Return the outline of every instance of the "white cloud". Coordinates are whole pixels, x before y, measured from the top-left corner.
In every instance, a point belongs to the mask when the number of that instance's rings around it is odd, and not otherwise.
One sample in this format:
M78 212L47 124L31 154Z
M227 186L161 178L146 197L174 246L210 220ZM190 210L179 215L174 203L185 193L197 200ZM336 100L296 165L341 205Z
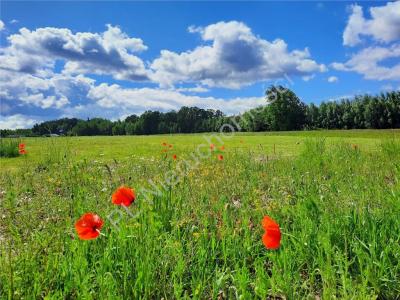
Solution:
M138 113L142 113L146 110L158 110L165 111L178 109L182 106L195 106L205 108L219 109L224 112L230 114L242 112L265 103L264 97L256 97L225 99L210 97L202 97L194 95L188 95L172 90L148 88L123 88L117 84L110 85L103 83L92 88L88 94L88 97L93 100L101 107L108 109L117 109L122 114L126 114L127 111Z
M113 119L132 113L141 113L148 109L166 111L184 106L197 106L203 108L219 109L228 114L238 113L266 103L262 97L250 97L228 99L195 95L211 91L209 87L239 88L256 82L284 77L299 76L306 80L312 78L316 72L326 71L326 67L317 63L311 59L308 49L289 51L286 43L279 39L269 42L253 34L249 27L239 22L221 22L205 27L190 27L188 31L200 34L205 44L187 52L177 53L165 50L161 52L161 56L150 63L151 67L147 68L142 60L136 54L147 49L141 39L131 38L122 32L120 28L109 25L104 33L75 32L68 29L47 27L34 30L23 28L8 37L9 45L0 49L0 104L1 114L8 116L7 123L14 128L30 122L34 118L29 117L18 123L26 112L43 119L56 118L61 116L90 117L98 116ZM98 74L111 75L115 80L127 79L137 81L151 80L160 84L160 88L125 88L118 84L98 83L87 74ZM58 68L64 64L62 72L56 73Z
M8 23L13 24L15 24L19 22L17 19L13 19Z
M346 99L353 99L355 96L355 94L343 94L345 95L333 96L329 98L324 99L320 102L336 102Z
M180 92L186 92L199 93L203 93L208 92L211 90L202 86L197 85L194 87L186 87L176 88L173 90Z
M0 21L0 31L1 31L5 28L4 23L1 19Z
M284 76L308 76L315 72L325 71L326 67L317 63L310 58L309 49L289 51L286 43L280 39L270 42L260 38L253 34L250 28L241 22L232 21L230 22L220 22L204 27L189 27L189 32L200 34L203 41L211 43L196 48L187 52L177 53L167 50L162 50L160 57L152 61L151 68L154 72L151 77L154 81L158 82L163 86L172 86L177 83L186 82L192 82L211 87L239 88L256 82L280 78Z
M16 115L5 116L1 116L0 121L0 129L12 129L31 128L35 123L39 122L35 119L31 118L31 117L20 114L14 114Z
M0 53L0 63L3 69L10 69L34 74L45 71L49 72L54 66L55 61L58 59L64 60L65 64L64 73L73 74L101 74L111 75L118 79L123 79L143 81L148 79L147 71L142 60L133 54L147 49L141 39L131 38L121 31L119 27L114 27L107 24L107 30L101 34L86 32L81 32L73 33L68 29L47 27L38 29L31 31L25 28L20 29L19 32L8 37L9 47L2 49Z
M394 41L400 38L400 1L386 3L386 6L373 7L369 8L371 19L366 19L364 16L362 7L358 5L351 6L351 14L343 34L343 44L349 46L354 46L360 43L362 36L369 36L379 42L385 43Z
M47 78L43 78L33 75L25 73L21 73L14 71L0 70L0 99L5 105L9 102L13 106L33 106L43 109L52 108L59 109L69 104L70 102L69 98L76 100L74 96L77 91L82 91L87 93L94 81L81 75L73 77L71 76L60 74L55 74L52 76Z
M158 110L162 111L177 110L184 106L196 106L204 108L218 109L228 114L238 113L266 103L263 97L252 97L227 99L211 97L202 97L191 93L196 92L206 92L202 86L196 86L192 88L165 89L159 88L125 88L116 84L111 85L104 83L97 85L95 81L82 75L74 76L63 74L54 74L46 79L34 75L13 71L1 70L0 75L0 88L1 110L2 114L13 115L33 110L40 115L51 116L46 112L51 111L53 118L57 118L66 116L83 118L92 117L105 117L111 119L117 119L125 115L134 113L139 114L147 110Z
M338 77L334 76L329 76L331 77L328 77L327 81L330 83L334 83L338 81Z
M384 84L386 85L381 86L381 90L386 91L390 91L394 90L394 89L393 85L389 84Z
M356 72L364 76L365 79L378 80L400 80L400 60L397 60L397 63L391 66L384 66L385 60L392 59L396 59L400 58L400 44L395 44L389 47L383 47L375 46L366 48L353 55L346 63L333 63L332 67L337 70L344 71L351 71Z
M381 86L381 90L388 92L391 91L398 91L400 90L400 86L396 87L391 84L383 84L385 85Z
M110 75L117 80L152 81L163 87L173 88L177 84L196 84L193 88L181 88L181 91L204 92L210 87L238 88L258 82L290 76L300 76L306 80L312 78L315 72L325 71L326 67L312 60L308 49L289 51L286 43L280 39L269 42L253 34L250 28L243 23L234 21L217 23L204 27L188 27L190 32L199 34L207 44L186 52L178 53L166 50L161 51L161 55L150 63L150 70L135 53L148 49L142 40L130 37L115 26L107 25L107 30L102 33L80 32L75 33L66 28L45 27L32 30L21 28L19 32L8 37L9 45L0 49L0 69L27 73L42 78L53 76L56 62L64 63L62 73L67 76L82 74Z
M315 74L310 75L302 76L302 80L306 82L307 82L311 80L315 77Z
M369 8L370 15L370 19L365 19L362 7L358 5L351 6L351 14L343 34L343 44L349 46L355 46L363 42L364 47L355 53L344 63L335 62L331 65L334 69L342 71L350 71L355 72L370 80L400 80L400 46L399 42L400 36L400 1L395 2L389 2L382 6ZM365 39L365 37L370 37L370 39Z

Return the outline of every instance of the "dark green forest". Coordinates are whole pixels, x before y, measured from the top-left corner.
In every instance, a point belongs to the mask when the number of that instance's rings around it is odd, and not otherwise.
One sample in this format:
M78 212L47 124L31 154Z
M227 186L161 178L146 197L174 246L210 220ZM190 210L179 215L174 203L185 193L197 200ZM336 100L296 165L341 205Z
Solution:
M34 125L32 129L1 130L1 136L41 136L53 134L79 136L106 135L147 135L154 134L214 132L222 130L251 132L264 131L279 131L325 129L377 129L400 128L400 91L387 92L376 95L363 95L357 96L352 99L343 99L339 101L323 102L318 105L312 103L306 104L299 99L294 92L281 86L271 86L265 93L265 105L250 110L240 115L226 116L220 110L203 109L196 107L183 107L177 111L162 112L156 111L147 111L140 115L131 115L124 120L112 121L101 118L83 120L75 118L65 118L57 120L49 121Z

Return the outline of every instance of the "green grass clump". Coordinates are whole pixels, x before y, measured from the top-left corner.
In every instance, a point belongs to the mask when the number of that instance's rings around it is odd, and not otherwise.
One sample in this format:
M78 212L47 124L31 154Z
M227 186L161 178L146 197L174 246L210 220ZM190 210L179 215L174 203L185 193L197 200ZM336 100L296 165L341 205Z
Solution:
M19 156L19 151L18 144L19 146L19 141L14 139L8 139L0 138L0 157L6 157L10 158Z
M32 142L32 147L51 154L51 149L58 149L50 160L48 155L29 158L23 168L6 169L0 176L0 298L93 299L277 299L281 298L294 299L398 299L400 294L400 160L397 150L400 142L391 138L380 140L340 139L314 137L260 136L237 136L225 142L224 161L218 161L215 153L194 163L196 150L193 144L202 142L199 135L183 136L125 137L125 148L120 149L123 139L107 138L82 140L76 144L59 139L40 148ZM96 212L105 222L101 237L90 241L78 240L73 225L84 212ZM282 231L281 247L277 251L266 250L261 241L262 234L261 221L264 215L269 215L279 223ZM126 210L111 203L111 193L122 184L133 187L138 195L135 203ZM186 175L175 185L165 183L165 177L172 172ZM161 152L163 140L174 145L167 157ZM86 140L86 156L78 154ZM170 154L178 154L178 159L173 161ZM145 193L159 188L160 193Z

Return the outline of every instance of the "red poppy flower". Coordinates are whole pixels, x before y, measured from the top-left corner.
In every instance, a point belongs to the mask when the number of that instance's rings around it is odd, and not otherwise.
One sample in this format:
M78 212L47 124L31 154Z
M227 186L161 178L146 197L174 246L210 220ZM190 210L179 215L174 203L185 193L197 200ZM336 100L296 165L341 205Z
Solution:
M222 161L224 159L223 155L219 155L217 156L218 160Z
M80 239L84 240L88 240L97 238L100 234L100 230L103 226L103 222L101 218L96 214L92 213L85 213L75 224L75 228Z
M167 146L167 144L168 143L164 142L163 141L162 146Z
M214 144L210 144L210 149L213 150L214 150L215 146Z
M19 145L19 149L24 149L25 148L25 144L21 143Z
M28 153L27 152L25 149L21 148L20 150L19 148L19 154L23 155Z
M171 157L175 160L177 159L177 155L175 154Z
M279 226L274 220L267 216L265 216L262 221L262 227L264 228L265 232L263 236L262 237L262 241L264 245L267 249L278 249L280 246L281 234Z
M221 146L220 149L222 151L226 150L225 149L225 146Z
M113 193L112 198L112 203L117 205L130 206L135 200L135 195L134 190L128 187L121 186Z
M174 146L170 144L168 146L170 149Z

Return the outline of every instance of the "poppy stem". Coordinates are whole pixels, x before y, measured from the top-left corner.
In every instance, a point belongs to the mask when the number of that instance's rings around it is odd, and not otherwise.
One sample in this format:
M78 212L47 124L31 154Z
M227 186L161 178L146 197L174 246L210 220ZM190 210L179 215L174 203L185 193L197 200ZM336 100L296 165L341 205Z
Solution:
M95 229L100 235L105 236L107 236L103 233L99 231L101 230L98 229Z

